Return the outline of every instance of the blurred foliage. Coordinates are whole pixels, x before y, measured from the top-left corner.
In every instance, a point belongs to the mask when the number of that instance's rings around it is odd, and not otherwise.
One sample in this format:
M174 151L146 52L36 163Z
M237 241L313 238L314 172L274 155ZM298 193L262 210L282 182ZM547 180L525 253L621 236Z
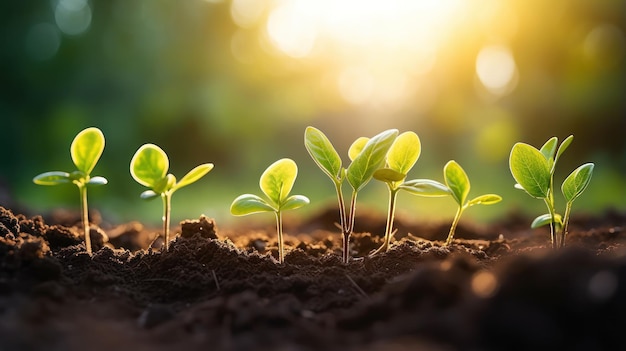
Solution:
M195 218L201 213L218 218L218 222L231 221L227 206L238 193L255 191L261 171L274 160L288 156L297 162L301 171L294 190L311 198L310 212L334 202L333 188L306 153L303 144L304 127L311 124L323 130L341 153L358 136L371 136L387 128L416 131L422 140L423 153L410 177L443 180L442 165L452 158L463 164L475 187L472 192L494 192L504 195L503 204L471 214L486 219L519 209L535 212L541 207L514 189L507 162L510 148L518 140L538 146L552 136L576 135L568 155L561 160L563 173L555 175L559 180L584 161L597 163L590 189L579 201L578 211L598 212L610 207L626 208L626 1L600 0L493 0L479 3L461 1L387 2L263 0L134 0L67 0L33 1L4 1L0 5L0 61L2 89L0 104L2 158L0 162L0 205L23 205L36 211L78 206L73 189L42 189L32 184L32 177L42 171L69 168L69 146L74 134L88 126L97 126L104 132L107 145L95 172L109 178L109 185L90 192L90 204L111 221L155 219L160 203L145 204L137 197L142 190L131 178L128 169L131 156L143 142L159 144L170 156L172 173L182 173L200 163L213 162L216 168L194 188L180 192L173 219ZM450 218L455 204L444 199L401 198L398 210L419 218ZM384 209L385 186L373 183L365 189L362 199L375 208ZM417 3L424 5L414 14L402 7ZM393 15L404 13L419 17L394 20Z

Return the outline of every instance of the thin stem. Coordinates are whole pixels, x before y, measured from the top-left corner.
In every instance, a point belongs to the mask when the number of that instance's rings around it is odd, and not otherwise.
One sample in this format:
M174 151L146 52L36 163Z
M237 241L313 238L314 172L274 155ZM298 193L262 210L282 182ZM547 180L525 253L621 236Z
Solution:
M451 244L454 236L455 232L457 226L464 208L463 206L459 206L456 213L453 221L447 238L443 246L447 246Z
M90 233L90 229L88 216L88 212L87 193L86 185L82 184L78 185L80 194L81 202L81 208L82 222L84 231L85 239L85 244L87 252L91 257L92 251Z
M282 219L282 215L280 211L275 211L277 226L278 241L278 245L279 263L282 264L284 263L284 253L283 238Z
M350 255L349 247L350 241L350 237L353 231L355 215L356 205L357 192L353 190L351 200L349 215L346 219L347 226L343 230L343 261L344 265L349 263Z
M373 256L382 252L386 252L388 250L393 230L393 226L395 214L395 207L398 190L393 188L388 183L389 195L389 199L387 219L385 233L384 241L381 247L380 247L369 256Z
M162 219L163 221L164 243L165 251L168 251L169 247L169 236L170 224L171 202L171 194L166 192L162 194L163 204L163 215Z
M571 211L572 203L573 202L567 202L565 211L563 219L563 227L561 233L561 237L560 246L562 249L565 245L565 239L568 233L568 224Z
M553 249L557 249L556 234L556 216L553 203L549 200L554 197L550 196L544 200L548 208L551 219L550 223L550 227L551 245Z
M338 182L334 181L338 199L339 210L340 220L340 224L342 229L345 233L346 227L346 225L347 221L345 213L346 213L345 209L345 205L342 190L342 182Z

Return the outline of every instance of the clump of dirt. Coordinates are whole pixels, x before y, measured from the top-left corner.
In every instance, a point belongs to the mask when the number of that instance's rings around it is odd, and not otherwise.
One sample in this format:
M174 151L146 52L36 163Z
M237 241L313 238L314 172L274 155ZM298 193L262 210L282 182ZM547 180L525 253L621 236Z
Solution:
M318 350L492 349L569 348L604 349L620 344L621 326L626 324L626 216L612 210L599 217L584 217L573 219L566 249L556 252L548 248L548 233L520 226L518 216L486 228L463 223L452 246L443 246L447 225L422 225L398 220L399 234L388 252L370 258L369 253L383 242L379 235L384 219L371 216L357 218L358 230L352 237L351 253L354 258L348 265L341 264L341 238L332 224L337 214L330 210L290 228L285 241L287 251L284 264L278 264L275 233L256 228L222 233L212 218L182 221L178 235L167 252L161 252L158 233L135 221L105 230L93 224L90 233L98 245L92 257L85 252L79 227L73 222L49 225L39 216L28 218L0 207L0 338L3 350L45 349L50 350L110 350L115 348L145 350L211 349L216 350Z

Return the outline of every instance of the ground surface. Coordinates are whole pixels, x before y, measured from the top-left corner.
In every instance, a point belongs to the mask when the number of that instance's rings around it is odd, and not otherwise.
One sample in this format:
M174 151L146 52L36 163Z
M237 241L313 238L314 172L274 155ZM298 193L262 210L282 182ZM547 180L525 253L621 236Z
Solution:
M411 225L397 221L397 239L387 253L368 259L367 254L379 245L384 226L382 218L367 216L357 218L357 233L352 238L352 256L359 258L344 266L339 258L341 238L333 223L337 214L332 210L300 224L288 224L286 241L288 252L283 266L276 263L276 239L272 228L221 232L211 219L202 218L184 222L176 230L179 234L167 253L159 253L156 233L135 222L102 230L94 224L91 235L98 249L91 258L85 253L75 216L42 219L38 216L27 218L0 207L0 350L318 350L443 350L612 349L623 344L623 327L626 323L626 215L614 211L598 217L573 218L567 247L557 253L547 248L549 234L543 230L528 230L528 219L511 216L501 223L484 228L462 224L452 247L441 247L448 224Z

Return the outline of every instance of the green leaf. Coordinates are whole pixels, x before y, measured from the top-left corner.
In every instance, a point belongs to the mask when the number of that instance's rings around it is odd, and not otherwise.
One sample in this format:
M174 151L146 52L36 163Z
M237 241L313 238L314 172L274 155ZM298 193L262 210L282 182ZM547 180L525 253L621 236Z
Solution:
M387 154L387 166L401 174L407 174L415 164L419 157L421 152L421 145L420 140L416 133L412 132L404 132L395 139Z
M516 143L512 148L509 160L509 164L511 172L514 178L530 196L537 198L547 198L549 191L551 175L548 161L540 151L530 145L523 143Z
M130 172L132 176L138 183L147 187L153 188L166 177L169 166L169 161L165 152L159 147L153 144L145 144L136 151L130 163Z
M353 189L357 192L365 186L373 176L373 173L384 165L387 152L391 146L398 133L398 129L391 129L380 133L369 140L358 155L352 162L347 169L346 173L346 177Z
M456 161L450 160L444 167L444 178L446 185L450 190L453 197L458 204L462 206L465 202L467 197L470 190L470 183L467 175L460 165Z
M140 198L144 200L150 200L160 196L161 195L157 193L152 190L146 190L140 194Z
M172 192L195 182L201 178L214 168L214 165L211 163L206 163L198 166L194 168L190 171L177 183L172 187Z
M413 179L405 182L399 186L399 188L408 192L415 195L430 197L440 197L450 195L451 193L450 189L443 184L439 182L433 180L427 179Z
M549 225L552 221L551 215L548 213L539 216L535 218L531 224L531 228L535 229L542 226ZM555 214L555 221L557 225L562 226L562 219L561 215L557 214Z
M297 176L297 165L292 159L284 158L275 162L268 167L261 176L260 181L260 187L263 192L273 203L277 207L279 207L287 197L292 188Z
M564 181L561 188L564 196L567 202L572 202L586 189L590 182L592 175L594 167L594 163L587 163L580 166L571 173Z
M40 185L55 185L71 183L70 174L66 172L58 171L52 171L48 172L42 173L34 177L33 180L34 183Z
M361 152L367 143L370 139L366 137L359 137L352 143L349 149L348 154L350 160L353 161Z
M554 159L554 157L558 140L556 137L552 137L542 146L540 150L541 154L545 157L546 160Z
M72 143L70 149L71 158L77 169L88 175L90 174L101 156L105 146L105 139L103 133L97 128L91 127L85 129L77 134Z
M466 206L468 207L476 205L488 205L495 204L501 201L502 197L498 195L494 194L486 194L477 197L469 201L468 202Z
M406 178L406 174L403 174L393 169L389 168L382 168L377 170L373 173L373 177L378 180L381 181L388 183L397 182L401 181Z
M300 195L294 195L289 197L283 202L283 203L280 208L281 211L295 209L299 208L310 203L310 201L306 196Z
M305 147L310 155L318 166L332 179L336 182L340 177L342 163L341 158L327 137L319 130L310 126L305 129Z
M277 210L269 204L263 199L256 195L250 194L244 194L236 198L231 205L230 210L231 214L237 216L247 215L249 214L261 212L273 212Z
M555 165L556 163L560 157L569 146L573 140L574 136L572 135L570 135L563 141L559 147L555 157Z
M95 186L105 185L109 182L108 181L106 178L99 176L94 176L96 177L91 177L87 183L87 185L97 185Z

